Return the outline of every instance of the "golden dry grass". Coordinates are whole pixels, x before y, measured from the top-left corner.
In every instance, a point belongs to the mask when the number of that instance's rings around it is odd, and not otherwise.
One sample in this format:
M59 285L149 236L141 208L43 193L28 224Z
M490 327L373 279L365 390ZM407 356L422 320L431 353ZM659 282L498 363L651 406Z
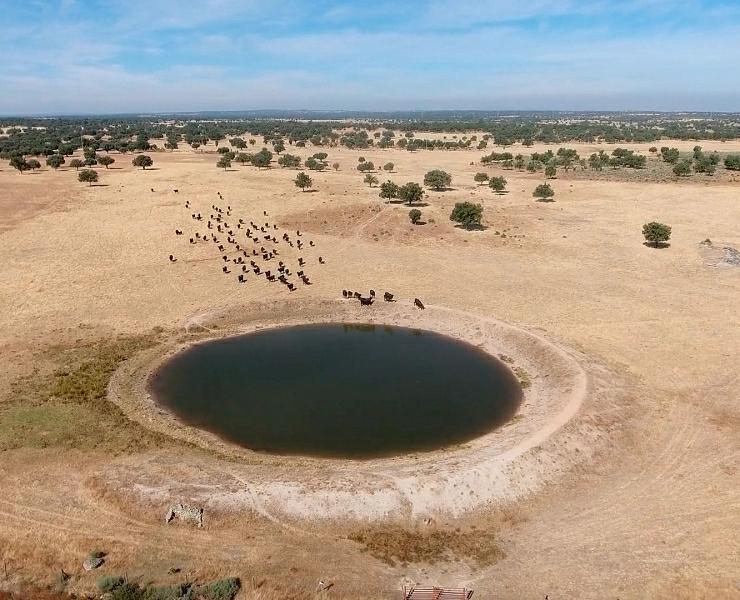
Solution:
M5 369L0 378L0 558L8 562L10 586L26 581L52 585L60 566L75 574L70 591L93 590L97 578L79 571L81 561L93 547L108 552L110 573L130 572L158 582L174 583L166 570L175 565L203 581L233 574L252 582L241 594L246 598L310 598L319 579L335 582L330 593L339 598L391 596L404 581L471 586L481 598L725 598L740 598L737 557L740 552L740 453L737 394L739 270L708 268L699 250L706 237L740 247L738 180L731 176L662 182L612 176L597 179L563 174L554 181L555 203L535 203L530 195L542 176L485 168L509 179L509 193L499 197L473 183L480 152L362 151L374 164L397 163L394 182L421 181L425 171L438 167L453 173L453 192L429 192L422 213L427 226L411 227L407 207L382 204L354 169L360 152L330 148L329 162L340 161L340 171L314 174L316 193L303 194L293 186L294 170L215 169L216 154L186 151L154 154L157 170L135 171L128 160L102 174L100 187L80 186L70 170L21 176L7 168L0 169L0 306L0 358ZM106 363L90 368L99 341L150 335L154 326L177 332L209 322L205 315L251 302L291 297L287 291L256 282L241 286L220 272L219 256L212 246L187 243L194 225L183 205L185 200L204 213L218 200L217 191L247 220L269 214L268 221L300 229L317 244L305 253L314 285L295 292L308 302L339 297L342 289L391 290L405 304L413 299L522 325L589 358L590 394L573 423L552 439L554 444L585 457L572 468L550 467L556 477L547 489L513 507L508 528L484 509L458 519L435 515L445 536L471 525L495 539L507 557L482 566L463 550L459 561L388 566L346 539L358 523L302 523L269 514L222 513L203 531L163 526L159 504L136 506L156 466L193 486L209 484L212 473L199 466L184 473L195 451L134 431L118 417L77 402L37 398L38 387L13 388L11 383L29 375L46 386L62 361L53 348L76 348L55 380L56 396L98 397ZM454 203L467 199L484 204L486 231L468 232L453 227L447 218ZM404 546L426 549L426 542L411 534L388 535L383 525L365 532L383 557ZM655 219L674 226L670 248L654 250L642 246L641 225ZM737 151L737 145L700 142L705 150ZM124 464L138 475L109 484ZM607 146L573 144L583 156ZM695 143L668 142L687 152ZM602 375L611 391L596 385ZM649 145L627 145L645 153Z

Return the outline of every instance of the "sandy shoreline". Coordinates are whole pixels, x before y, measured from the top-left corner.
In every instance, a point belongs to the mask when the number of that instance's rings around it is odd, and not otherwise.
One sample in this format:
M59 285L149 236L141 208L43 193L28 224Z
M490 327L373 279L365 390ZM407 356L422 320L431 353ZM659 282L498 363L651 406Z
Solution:
M394 305L376 305L369 309L360 309L355 302L329 301L307 303L299 301L248 306L188 321L187 328L196 320L207 334L195 340L145 351L124 365L111 381L109 396L131 418L156 431L176 437L237 461L229 467L238 470L250 484L241 493L209 492L207 496L191 499L216 507L260 503L272 511L305 518L347 518L372 519L400 515L415 517L444 513L455 515L497 502L514 500L540 489L556 472L560 473L578 457L548 451L544 446L577 412L587 394L587 375L573 355L536 335L503 322L433 305L422 311ZM184 425L157 405L147 389L148 376L175 352L206 339L245 333L261 329L318 322L357 322L412 327L438 332L472 344L497 357L501 354L513 358L513 366L525 369L532 380L515 420L492 433L455 448L391 458L356 461L271 456L247 450L220 440L214 435ZM304 477L294 476L298 466L311 474ZM282 315L279 321L270 317L275 309ZM248 311L249 318L237 316Z

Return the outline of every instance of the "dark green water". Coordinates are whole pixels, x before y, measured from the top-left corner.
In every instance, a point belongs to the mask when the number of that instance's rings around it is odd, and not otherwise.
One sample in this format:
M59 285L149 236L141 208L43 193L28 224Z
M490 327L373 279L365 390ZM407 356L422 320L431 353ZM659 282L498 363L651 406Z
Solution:
M435 333L404 328L368 325L322 324L273 329L204 343L183 351L162 367L150 380L150 389L157 401L185 422L247 448L278 454L359 459L391 456L416 451L426 451L461 443L486 434L508 421L517 412L523 394L517 378L502 363L473 346Z

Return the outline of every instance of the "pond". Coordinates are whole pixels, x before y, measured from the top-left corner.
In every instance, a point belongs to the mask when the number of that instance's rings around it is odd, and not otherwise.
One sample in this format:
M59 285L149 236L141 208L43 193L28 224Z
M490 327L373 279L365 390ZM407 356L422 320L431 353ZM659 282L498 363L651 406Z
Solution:
M470 441L500 427L514 416L522 400L522 389L515 375L502 362L474 346L437 333L393 326L330 323L269 329L198 344L178 354L153 375L148 385L155 401L184 422L246 448L269 453L330 458L369 459L437 449Z

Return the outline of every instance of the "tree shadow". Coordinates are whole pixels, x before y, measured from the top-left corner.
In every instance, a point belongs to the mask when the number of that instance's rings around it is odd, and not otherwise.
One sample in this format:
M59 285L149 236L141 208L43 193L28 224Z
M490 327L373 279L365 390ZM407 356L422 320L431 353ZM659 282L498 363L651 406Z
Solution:
M449 187L445 187L443 188L431 188L431 191L438 192L450 192L457 191L457 189L455 188Z
M539 198L535 200L538 202L547 203L553 203L556 201L552 198Z
M302 193L316 193L320 190L312 189L305 189L307 190L303 190Z
M485 225L481 224L474 224L465 226L461 224L456 224L454 227L457 229L468 231L485 231L489 229L489 227Z
M109 184L95 183L87 187L109 187Z
M426 202L416 202L412 204L404 203L406 202L400 202L405 206L406 206L411 209L416 208L422 208L430 206L430 203Z
M671 244L668 242L659 242L658 241L657 246L655 242L644 241L643 244L646 248L647 247L654 249L665 249L671 247Z

